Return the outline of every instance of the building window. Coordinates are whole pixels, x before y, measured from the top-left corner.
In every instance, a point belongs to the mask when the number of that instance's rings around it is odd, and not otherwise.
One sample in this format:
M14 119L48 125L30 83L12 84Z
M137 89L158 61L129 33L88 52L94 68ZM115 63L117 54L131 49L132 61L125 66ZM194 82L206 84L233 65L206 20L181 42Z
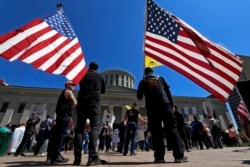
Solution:
M105 85L109 84L108 83L108 76L106 74L105 79Z
M0 111L1 113L5 113L9 105L9 103L3 103L3 105Z
M19 108L17 112L18 113L23 113L25 107L25 103L21 103L19 106Z
M119 75L116 75L116 85L119 85Z
M110 85L113 85L113 75L111 73L110 78Z

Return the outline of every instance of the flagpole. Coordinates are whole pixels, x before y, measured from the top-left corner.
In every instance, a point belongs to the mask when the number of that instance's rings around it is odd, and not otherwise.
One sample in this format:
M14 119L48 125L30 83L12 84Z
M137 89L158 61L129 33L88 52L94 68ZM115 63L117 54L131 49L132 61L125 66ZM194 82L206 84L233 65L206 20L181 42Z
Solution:
M62 3L57 3L57 7L59 10L62 9L63 5Z
M145 11L144 10L145 16L144 21L145 19L144 28L144 33L143 48L143 55L144 59L143 64L143 71L142 69L143 73L143 78L144 76L145 62L145 52L144 54L145 44L146 31L147 19L147 12L148 4L148 0L146 0Z
M64 13L63 8L63 4L61 3L57 3L57 7L58 11L62 12L63 15Z

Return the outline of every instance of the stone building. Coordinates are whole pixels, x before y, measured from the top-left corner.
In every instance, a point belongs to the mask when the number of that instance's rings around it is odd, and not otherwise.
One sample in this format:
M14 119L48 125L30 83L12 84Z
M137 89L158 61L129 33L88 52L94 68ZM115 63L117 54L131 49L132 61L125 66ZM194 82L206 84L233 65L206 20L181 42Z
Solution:
M17 123L26 121L32 111L42 110L44 118L47 113L55 117L55 110L58 97L62 90L61 89L39 88L33 87L11 86L0 86L0 126L5 126L8 122ZM110 70L102 72L102 74L106 81L106 93L101 96L101 106L102 116L105 111L110 111L114 114L116 118L114 122L119 123L122 119L126 111L125 105L132 105L133 101L137 103L140 109L142 116L146 116L146 111L144 107L144 100L138 101L136 98L136 91L134 88L134 83L135 79L133 75L128 72L120 70ZM182 112L184 117L187 122L192 120L192 115L197 115L202 121L206 121L206 115L209 113L213 113L222 128L226 128L230 121L228 110L225 104L219 101L218 99L210 97L197 97L177 96L173 96L174 104L178 106L178 110ZM77 97L77 90L74 92Z

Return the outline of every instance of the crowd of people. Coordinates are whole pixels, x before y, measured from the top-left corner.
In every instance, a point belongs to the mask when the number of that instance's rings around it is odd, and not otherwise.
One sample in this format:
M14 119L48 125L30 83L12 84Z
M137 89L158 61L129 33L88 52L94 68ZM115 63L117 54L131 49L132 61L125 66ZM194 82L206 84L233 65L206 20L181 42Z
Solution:
M87 73L80 82L80 89L76 98L73 93L75 84L71 81L67 81L64 89L58 98L56 110L56 118L54 119L49 115L43 120L38 117L31 117L24 123L14 126L10 123L6 126L13 132L8 146L7 153L16 156L25 156L25 151L33 152L34 156L46 156L46 162L51 164L66 162L70 159L62 157L69 149L74 151L74 160L73 165L81 165L82 154L88 154L87 166L107 164L109 162L99 158L99 154L111 151L117 152L125 156L129 155L136 156L138 151L153 151L154 163L164 163L165 150L173 152L174 162L179 163L188 162L188 157L184 155L186 151L190 153L192 149L215 149L219 148L222 149L226 142L226 137L222 134L227 133L222 130L215 119L212 114L208 114L206 121L200 121L196 115L190 122L185 122L182 114L174 104L171 93L170 87L164 78L155 74L152 68L145 68L144 75L138 86L137 93L137 99L141 100L145 97L145 106L147 110L147 119L142 117L136 102L131 105L125 105L126 112L123 118L119 124L111 124L106 121L100 123L101 112L100 107L101 94L105 94L105 83L103 77L97 72L98 64L94 62L91 62ZM228 146L236 146L239 142L237 135L237 131L231 123L228 127ZM138 120L148 128L142 130L138 130ZM73 123L72 116L75 109L77 121ZM140 133L144 135L137 135Z
M240 134L234 128L232 124L228 125L228 130L211 128L207 123L202 123L202 127L200 133L194 133L195 125L196 127L195 121L190 121L189 123L185 122L183 128L185 137L181 137L183 141L185 148L187 152L191 152L192 149L210 149L223 148L223 146L240 146L244 143L250 142L250 140L244 136L239 138ZM119 124L115 123L112 129L109 123L105 121L100 128L99 132L97 152L101 153L110 152L108 151L118 152L123 154L123 146L126 134L126 125L123 120ZM43 120L36 130L29 139L25 148L25 152L34 152L34 156L42 156L46 155L49 140L50 136L50 131L57 121L52 119L50 115L47 115L47 119ZM23 138L26 126L25 122L17 125L13 125L12 126L10 122L6 127L10 128L13 133L8 145L7 153L9 155L13 154L14 155ZM148 151L153 150L152 138L150 133L147 128L144 132L143 139L137 139L135 145L135 152L140 151ZM68 134L65 139L61 153L65 153L69 150L73 150L73 141L74 131L73 127L69 127L67 134ZM88 153L89 133L90 132L89 125L89 120L87 120L86 125L83 132L83 142L82 153L86 154ZM165 141L166 148L170 151L169 142ZM199 139L196 135L198 135L201 134L201 145ZM45 125L47 125L46 128L48 130L45 130ZM44 124L44 122L48 122L48 124ZM108 129L107 131L103 129ZM182 132L179 133L183 135ZM131 147L128 145L129 149ZM23 154L25 156L24 152Z

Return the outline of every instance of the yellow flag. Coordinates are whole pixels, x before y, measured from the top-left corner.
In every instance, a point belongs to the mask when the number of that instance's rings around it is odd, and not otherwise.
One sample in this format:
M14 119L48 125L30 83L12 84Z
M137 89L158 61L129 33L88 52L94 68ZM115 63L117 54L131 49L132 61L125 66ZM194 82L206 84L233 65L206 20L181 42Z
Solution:
M132 109L129 105L125 105L125 107L127 111Z
M157 66L161 66L162 64L161 63L146 55L145 56L145 69L147 67L151 67L152 68Z

